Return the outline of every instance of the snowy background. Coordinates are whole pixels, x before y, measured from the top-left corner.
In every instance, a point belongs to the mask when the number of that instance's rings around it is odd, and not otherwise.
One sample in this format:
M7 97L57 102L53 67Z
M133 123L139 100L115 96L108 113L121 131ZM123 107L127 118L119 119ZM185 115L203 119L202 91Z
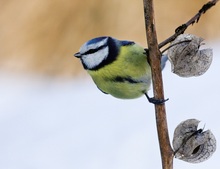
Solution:
M70 80L46 78L46 77L23 76L1 71L0 76L0 168L3 169L117 169L134 169L161 168L160 156L155 123L154 106L147 101L145 97L133 100L120 100L104 94L99 91L88 75L86 79L77 79ZM203 76L194 78L181 78L171 73L169 63L163 72L165 93L165 97L170 99L166 104L169 131L171 140L173 136L173 132L176 126L182 121L191 118L195 118L201 121L201 128L205 125L205 129L211 129L217 140L217 151L209 160L199 164L191 164L175 159L174 164L174 169L205 169L210 168L215 169L219 169L220 150L218 150L220 137L219 107L220 65L220 50L219 45L208 45L213 47L214 51L214 59L210 68ZM149 94L152 96L152 90Z

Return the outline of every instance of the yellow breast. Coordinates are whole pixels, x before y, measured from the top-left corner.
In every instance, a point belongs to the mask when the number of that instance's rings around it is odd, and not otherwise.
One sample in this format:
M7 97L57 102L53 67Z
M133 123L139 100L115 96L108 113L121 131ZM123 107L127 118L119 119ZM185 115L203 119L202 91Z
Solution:
M146 57L144 49L140 46L136 44L132 45L122 46L119 52L119 54L116 60L110 64L103 67L95 71L89 70L88 71L98 88L104 92L110 94L116 98L129 99L135 98L139 97L148 91L151 81L151 70Z

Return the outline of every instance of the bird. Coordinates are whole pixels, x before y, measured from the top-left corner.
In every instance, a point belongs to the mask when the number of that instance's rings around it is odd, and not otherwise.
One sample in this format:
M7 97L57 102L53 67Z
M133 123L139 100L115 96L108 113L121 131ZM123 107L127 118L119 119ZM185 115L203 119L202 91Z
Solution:
M145 95L150 103L157 104L163 104L166 100L161 99L161 100L153 98L148 96L147 92L149 91L151 83L151 68L148 62L147 49L132 41L124 40L119 40L115 38L108 36L100 36L92 39L83 44L78 52L73 55L80 59L82 64L84 68L92 78L98 89L102 91L103 93L112 95L114 97L121 99L133 99L141 97L143 95ZM161 66L164 67L168 57L163 57Z

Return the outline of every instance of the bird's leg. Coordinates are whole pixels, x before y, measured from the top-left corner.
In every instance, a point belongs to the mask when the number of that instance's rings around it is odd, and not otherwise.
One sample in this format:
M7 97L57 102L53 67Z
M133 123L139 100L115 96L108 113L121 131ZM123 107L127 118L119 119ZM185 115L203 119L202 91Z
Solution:
M145 93L145 95L150 103L158 105L158 104L162 104L167 101L170 99L164 99L166 100L162 99L156 99L153 97L149 97L147 93Z

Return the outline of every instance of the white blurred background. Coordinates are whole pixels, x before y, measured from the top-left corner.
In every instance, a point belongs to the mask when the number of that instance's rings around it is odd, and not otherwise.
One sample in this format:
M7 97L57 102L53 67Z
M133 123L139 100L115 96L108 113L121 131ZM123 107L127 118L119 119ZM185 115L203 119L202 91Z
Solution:
M154 106L149 103L145 97L134 100L120 100L104 94L97 89L90 78L69 80L55 79L34 76L9 74L3 71L0 75L0 105L1 109L0 118L0 145L1 149L0 154L0 167L6 169L22 169L27 168L46 169L50 168L57 169L61 168L70 169L75 168L88 169L100 169L104 168L129 169L137 168L141 169L154 167L160 169L160 160L159 149L155 124ZM210 69L203 76L195 78L180 78L170 72L170 65L168 64L163 73L164 79L165 95L170 99L166 104L170 137L172 138L175 127L182 121L191 118L195 118L201 120L201 128L205 125L205 129L211 129L216 137L217 141L220 140L219 127L219 112L218 103L219 93L218 88L220 85L219 72L220 56L219 43L214 44L216 45L212 45L214 52L214 59ZM219 168L219 159L220 153L218 148L216 152L208 161L198 164L190 164L177 160L174 161L174 168L185 169L185 168L192 169Z
M78 49L83 42L95 36L108 35L121 39L135 40L143 45L146 44L144 29L142 1L137 3L135 0L109 1L93 0L84 2L77 0L73 2L68 0L64 2L59 0L35 1L6 1L2 2L0 41L1 46L0 55L0 169L46 169L50 168L57 169L63 168L68 169L132 169L161 168L160 154L158 145L154 112L154 106L147 101L145 97L133 100L120 100L104 94L98 90L90 78L84 71L78 60L72 56ZM214 60L209 70L202 76L194 78L181 78L171 73L170 65L168 64L163 72L165 93L166 98L170 99L166 104L168 123L171 141L175 127L182 121L191 118L201 120L201 129L205 124L205 129L211 129L217 140L217 150L209 160L199 164L191 164L174 159L174 168L183 169L194 169L219 168L220 151L218 149L218 143L220 139L219 122L219 111L218 104L220 80L219 75L220 70L219 27L219 3L212 9L202 18L198 24L190 28L186 33L193 33L206 39L207 46L213 48ZM159 42L172 34L175 28L192 16L206 1L161 1L155 3L157 19ZM136 22L138 17L141 22Z

